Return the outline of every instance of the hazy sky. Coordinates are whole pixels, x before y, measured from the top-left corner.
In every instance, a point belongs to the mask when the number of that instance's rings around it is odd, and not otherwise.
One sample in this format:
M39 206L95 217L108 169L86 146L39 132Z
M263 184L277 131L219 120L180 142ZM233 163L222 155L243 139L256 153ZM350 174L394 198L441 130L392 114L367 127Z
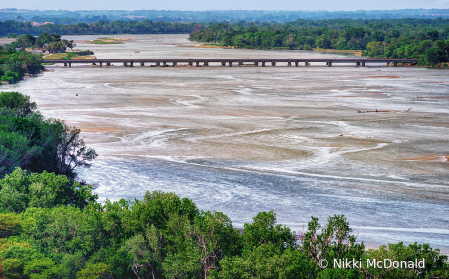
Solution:
M226 0L222 1L212 0L151 0L82 0L71 1L63 0L22 0L18 1L4 0L0 0L0 8L36 9L41 10L57 10L59 9L68 10L135 10L144 9L149 10L153 9L158 10L224 10L233 9L254 10L258 9L267 10L327 10L331 11L340 10L380 10L416 8L449 8L449 0L338 0L340 1L332 0Z

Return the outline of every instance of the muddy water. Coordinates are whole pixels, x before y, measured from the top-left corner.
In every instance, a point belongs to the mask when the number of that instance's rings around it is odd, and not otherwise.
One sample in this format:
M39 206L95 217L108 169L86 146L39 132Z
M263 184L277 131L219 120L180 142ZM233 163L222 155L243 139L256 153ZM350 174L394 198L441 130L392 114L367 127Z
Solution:
M323 220L332 214L344 214L362 241L373 246L397 241L427 243L449 253L449 76L446 70L418 68L391 68L379 63L364 68L353 65L336 65L329 67L317 63L307 67L251 67L222 67L214 64L209 67L124 67L118 64L108 68L81 66L66 68L59 66L47 67L52 71L9 87L5 85L2 90L15 90L30 95L45 116L63 119L81 129L89 146L94 147L100 155L93 167L80 173L81 178L98 185L97 191L101 199L141 198L146 191L160 190L171 191L194 200L200 209L224 211L239 228L259 211L275 209L279 221L298 231L304 228L312 215ZM119 45L89 45L79 42L77 48L94 50L98 58L139 58L154 57L192 58L205 57L224 58L271 57L284 58L307 57L321 58L339 56L334 54L299 51L270 51L177 47L189 43L184 35L127 35L135 39ZM80 42L94 37L69 37ZM377 110L382 112L357 113Z

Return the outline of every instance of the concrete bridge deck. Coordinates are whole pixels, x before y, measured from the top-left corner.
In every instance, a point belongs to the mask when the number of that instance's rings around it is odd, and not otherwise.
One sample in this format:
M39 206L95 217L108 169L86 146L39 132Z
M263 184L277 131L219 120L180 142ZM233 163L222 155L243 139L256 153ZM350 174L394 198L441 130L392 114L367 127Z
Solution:
M135 63L145 67L145 63L154 63L150 66L161 66L165 67L170 66L176 66L180 63L184 63L191 66L210 66L209 63L218 63L222 66L228 66L232 67L234 65L238 66L247 65L261 66L263 67L267 65L276 66L277 63L287 63L287 66L294 66L298 67L300 63L304 63L305 66L309 66L312 63L326 63L326 66L331 66L335 63L354 63L355 65L364 67L368 63L390 63L395 66L399 63L416 63L418 59L374 59L356 58L346 59L342 58L324 59L302 59L284 58L280 59L272 58L261 58L233 59L222 58L220 59L205 58L173 59L150 59L72 59L68 60L60 59L48 59L43 61L43 63L59 63L71 67L71 63L82 64L90 64L102 66L111 66L111 63L122 63L126 67L133 67Z

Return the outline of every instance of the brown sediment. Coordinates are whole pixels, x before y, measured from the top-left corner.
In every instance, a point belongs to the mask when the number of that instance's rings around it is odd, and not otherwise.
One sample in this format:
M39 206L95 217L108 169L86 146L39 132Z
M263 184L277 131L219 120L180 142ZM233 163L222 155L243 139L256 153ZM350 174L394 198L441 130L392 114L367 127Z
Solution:
M423 156L411 158L407 158L401 160L414 161L421 161L440 162L449 162L449 156L439 155L427 155Z
M122 132L122 131L117 129L111 128L105 125L100 124L96 124L88 122L75 122L71 123L67 123L71 125L74 124L75 127L80 129L83 132Z

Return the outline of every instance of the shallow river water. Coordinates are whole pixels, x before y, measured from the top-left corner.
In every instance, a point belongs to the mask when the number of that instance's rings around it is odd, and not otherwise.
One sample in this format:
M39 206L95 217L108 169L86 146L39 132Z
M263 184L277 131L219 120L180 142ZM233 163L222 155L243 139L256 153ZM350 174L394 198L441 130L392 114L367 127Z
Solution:
M222 211L232 219L235 227L241 227L260 211L275 209L279 222L301 232L313 214L323 222L330 215L344 214L360 240L371 246L402 241L406 243L427 243L449 254L449 71L436 69L393 67L377 64L358 67L354 65L336 64L331 68L319 63L306 67L288 67L282 64L277 67L222 67L217 64L206 67L124 67L117 63L111 67L74 66L70 68L47 66L50 71L15 85L2 86L2 91L17 91L31 96L44 116L62 119L80 128L89 147L93 147L101 155L91 168L80 172L80 178L96 184L100 199L141 198L146 191L160 190L174 192L180 196L191 198L200 209ZM195 44L186 40L187 35L125 35L134 39L118 45L91 45L81 42L99 36L72 36L77 42L77 48L93 50L98 58L201 58L256 58L337 57L337 54L302 51L272 51L183 47L178 45ZM357 110L372 111L376 110L389 112L358 113Z

